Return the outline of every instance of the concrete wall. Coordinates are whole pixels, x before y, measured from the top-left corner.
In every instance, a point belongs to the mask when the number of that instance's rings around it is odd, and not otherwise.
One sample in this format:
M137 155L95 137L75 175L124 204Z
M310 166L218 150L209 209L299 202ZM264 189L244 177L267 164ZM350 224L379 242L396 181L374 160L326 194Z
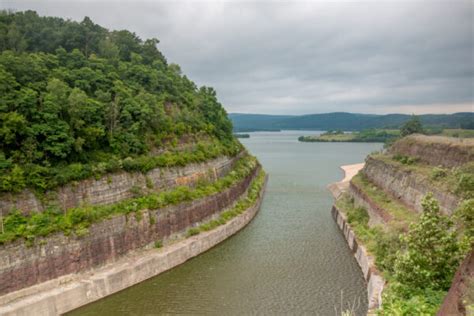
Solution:
M142 215L138 217L134 214L115 216L92 225L89 229L89 233L83 237L69 236L59 233L49 237L37 239L33 246L28 246L21 240L0 246L0 295L14 291L56 278L68 274L86 270L114 261L131 251L142 247L155 241L170 238L175 234L181 232L232 205L246 190L259 168L257 167L249 176L227 190L202 199L161 209L142 211Z
M422 211L421 201L427 193L432 192L435 199L439 202L440 209L443 213L451 215L460 203L460 198L453 194L439 189L434 186L426 179L424 179L422 175L402 170L382 160L375 159L369 156L362 171L366 177L378 187L411 208L419 212Z
M382 302L382 293L385 283L385 282L381 275L377 270L375 266L373 257L369 255L364 246L357 241L357 238L354 232L348 223L344 214L333 205L332 214L338 226L346 239L347 243L363 273L364 278L367 282L368 302L368 314L375 314L375 310L381 306Z
M214 180L226 174L231 170L238 157L228 157L224 156L204 163L190 164L184 167L156 168L146 174L121 172L105 175L98 180L92 178L72 183L46 193L44 198L40 199L28 189L18 194L0 194L0 211L5 217L14 207L25 213L42 211L49 205L56 205L64 209L76 207L82 204L112 204L134 196L133 189L138 189L145 193L148 189L147 181L153 185L153 191L168 189L181 185L193 185L201 179Z
M9 303L5 297L0 298L0 315L8 316L17 315L55 315L62 314L117 292L161 273L183 263L189 259L206 251L233 235L248 224L259 210L265 188L264 184L259 198L255 204L240 215L232 219L224 225L165 247L161 249L153 249L133 254L112 265L97 270L92 273L78 276L72 280L61 279L45 283L27 296L21 297L11 295Z

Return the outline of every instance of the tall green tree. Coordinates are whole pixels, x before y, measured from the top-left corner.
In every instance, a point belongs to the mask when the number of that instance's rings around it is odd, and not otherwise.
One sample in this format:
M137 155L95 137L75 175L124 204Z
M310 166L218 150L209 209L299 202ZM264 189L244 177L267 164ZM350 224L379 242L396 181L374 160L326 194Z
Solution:
M421 122L417 116L413 115L411 119L404 124L401 128L400 133L402 137L413 134L418 133L423 133L424 131Z

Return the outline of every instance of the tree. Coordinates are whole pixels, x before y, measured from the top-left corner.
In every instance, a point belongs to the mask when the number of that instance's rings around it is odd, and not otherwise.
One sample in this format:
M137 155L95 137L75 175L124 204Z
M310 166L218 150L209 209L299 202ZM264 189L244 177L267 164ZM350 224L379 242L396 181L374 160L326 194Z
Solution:
M418 117L414 115L413 115L411 119L404 124L401 128L401 129L400 133L402 137L416 133L423 133L423 128L421 123Z
M424 197L422 202L423 212L418 222L410 226L409 232L401 237L402 244L404 245L404 250L398 252L394 267L396 280L405 285L409 286L414 289L424 289L429 288L435 290L447 290L451 283L453 275L462 257L462 252L451 220L440 213L438 202L433 197L431 192Z

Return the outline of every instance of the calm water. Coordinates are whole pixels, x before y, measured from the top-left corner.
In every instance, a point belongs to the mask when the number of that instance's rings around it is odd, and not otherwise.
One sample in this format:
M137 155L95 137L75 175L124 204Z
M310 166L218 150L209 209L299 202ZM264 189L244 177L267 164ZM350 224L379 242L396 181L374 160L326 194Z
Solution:
M288 131L279 133L251 133L251 138L241 141L260 161L270 176L266 194L261 210L255 219L241 232L209 251L174 269L114 295L75 311L71 315L141 315L174 314L241 315L256 314L291 314L334 315L341 307L341 296L345 304L358 304L357 314L365 314L367 307L366 290L361 273L330 214L332 198L325 185L343 178L339 165L362 162L367 153L380 149L381 144L337 143L301 143L297 141L297 136L317 133Z

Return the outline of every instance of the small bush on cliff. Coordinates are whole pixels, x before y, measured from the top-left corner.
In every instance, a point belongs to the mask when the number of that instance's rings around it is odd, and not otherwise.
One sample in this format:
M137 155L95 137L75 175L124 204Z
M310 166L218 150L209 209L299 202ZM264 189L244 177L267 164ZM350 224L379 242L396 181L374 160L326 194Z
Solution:
M397 281L412 288L419 289L430 288L436 290L444 290L448 289L451 283L452 277L462 257L462 252L458 242L456 233L453 228L453 222L447 217L440 214L438 202L433 198L430 193L422 200L423 212L418 223L411 225L409 232L401 237L404 249L399 252L398 258L395 262L394 275Z
M400 155L398 154L393 157L394 160L399 162L405 165L412 165L416 163L417 161L417 159L412 157Z
M431 179L436 180L438 180L442 178L446 177L447 173L446 170L441 167L434 167L431 173Z
M463 237L463 241L466 245L470 245L474 243L474 199L470 199L462 202L456 211L454 217L456 221L457 226L462 233Z
M200 229L196 227L194 227L189 229L188 228L187 235L188 237L192 236L197 235L200 233Z
M412 118L403 125L400 130L400 133L402 137L417 133L422 133L424 132L423 127L419 119L419 118L414 115L413 114Z

